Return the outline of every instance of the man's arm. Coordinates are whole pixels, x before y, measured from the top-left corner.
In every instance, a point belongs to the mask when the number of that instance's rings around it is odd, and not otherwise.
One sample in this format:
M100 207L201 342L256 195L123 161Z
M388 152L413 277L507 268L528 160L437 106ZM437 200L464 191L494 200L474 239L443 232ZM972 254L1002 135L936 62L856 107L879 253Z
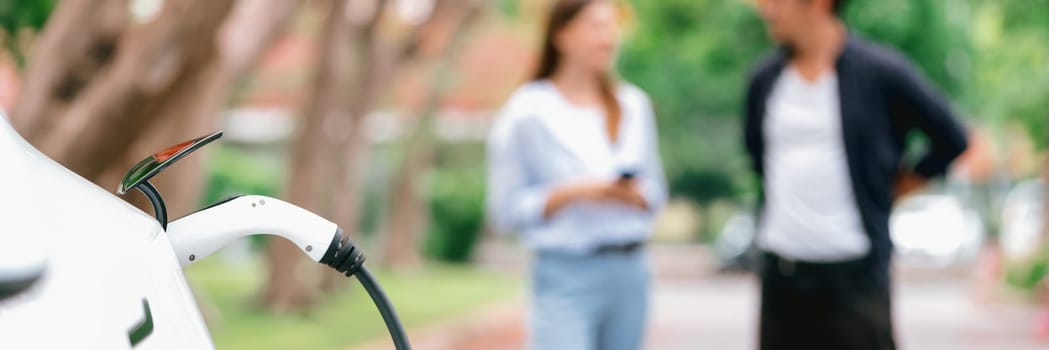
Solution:
M901 172L897 180L896 196L903 196L922 188L927 180L944 175L951 164L968 146L967 134L951 110L945 98L932 87L908 62L901 58L894 61L890 73L886 75L891 80L887 82L894 97L894 102L910 120L929 140L930 149L916 164L914 168Z
M761 70L760 68L750 76L745 93L743 112L743 132L744 146L751 163L751 169L756 174L763 174L764 163L759 154L763 152L764 144L763 136L761 132L762 128L759 107L758 86L760 82Z

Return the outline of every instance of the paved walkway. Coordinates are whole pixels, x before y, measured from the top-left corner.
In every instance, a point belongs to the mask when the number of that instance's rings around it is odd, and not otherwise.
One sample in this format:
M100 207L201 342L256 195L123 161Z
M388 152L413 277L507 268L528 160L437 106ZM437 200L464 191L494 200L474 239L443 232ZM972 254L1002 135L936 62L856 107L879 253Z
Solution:
M1049 342L1037 342L1030 331L1035 312L1030 307L1002 305L978 305L972 301L966 283L957 279L905 280L897 283L895 306L896 324L900 348L907 349L998 350L1049 349ZM757 317L757 286L752 280L740 278L716 278L700 281L662 281L657 287L654 317L648 349L754 349Z
M916 275L904 273L905 277L897 281L895 295L896 326L901 349L1007 350L1049 349L1049 342L1035 340L1031 331L1036 310L1028 306L995 304L991 305L974 302L968 279L959 274ZM756 347L758 291L755 281L746 275L713 275L710 270L692 265L702 272L686 273L679 268L671 273L661 273L654 286L651 318L646 349L666 350L687 349L749 350ZM415 348L427 350L434 349L522 349L525 338L525 296L520 296L499 304L456 320L411 333ZM385 349L390 345L376 344L366 349ZM674 266L669 260L654 265Z

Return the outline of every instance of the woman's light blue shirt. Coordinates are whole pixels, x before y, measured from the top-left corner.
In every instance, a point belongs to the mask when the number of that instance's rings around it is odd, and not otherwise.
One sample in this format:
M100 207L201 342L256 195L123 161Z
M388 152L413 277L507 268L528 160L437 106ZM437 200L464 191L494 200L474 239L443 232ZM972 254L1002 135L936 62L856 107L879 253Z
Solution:
M605 118L602 109L573 105L547 80L526 84L515 92L498 115L488 138L487 206L489 219L499 232L520 234L528 246L535 250L580 253L589 252L602 245L626 243L645 240L651 235L655 215L664 205L667 199L665 180L658 148L656 128L650 100L639 88L623 83L616 93L623 112L616 143L612 144L607 135ZM548 219L542 215L550 189L568 183L592 180L615 181L624 170L634 173L641 193L649 205L646 210L618 203L578 202L570 204Z

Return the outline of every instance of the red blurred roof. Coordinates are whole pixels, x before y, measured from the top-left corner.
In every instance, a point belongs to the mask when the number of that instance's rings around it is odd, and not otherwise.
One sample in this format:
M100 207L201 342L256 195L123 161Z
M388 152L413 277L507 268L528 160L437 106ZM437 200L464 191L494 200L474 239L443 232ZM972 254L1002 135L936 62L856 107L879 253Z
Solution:
M256 107L280 107L292 109L296 107L311 79L312 68L315 64L316 46L314 39L302 33L292 33L278 39L268 51L260 59L250 76L250 82L241 103Z
M469 112L490 111L497 109L514 88L525 80L534 60L533 48L529 37L495 21L482 21L469 35L462 51L457 57L451 84L441 109L455 109ZM257 107L277 107L295 109L309 85L317 49L316 38L301 34L289 34L276 42L264 56L252 73L248 87L239 103ZM426 66L418 64L402 67L393 84L392 90L384 102L396 109L416 110L422 106L431 85L433 56L424 60L430 64ZM468 113L464 115L477 115L477 113Z

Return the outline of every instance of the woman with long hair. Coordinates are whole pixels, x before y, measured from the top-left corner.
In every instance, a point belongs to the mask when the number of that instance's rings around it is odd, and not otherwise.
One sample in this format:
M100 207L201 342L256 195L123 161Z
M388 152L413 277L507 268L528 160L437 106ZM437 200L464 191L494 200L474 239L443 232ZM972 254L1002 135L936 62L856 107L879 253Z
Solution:
M617 80L612 70L620 41L619 24L621 9L613 0L561 0L554 2L546 28L538 70L533 80L518 89L501 110L488 140L488 212L498 230L518 233L534 253L532 273L531 349L636 349L641 348L648 302L649 274L644 246L653 229L653 218L668 197L658 149L655 123L649 99L639 88Z

